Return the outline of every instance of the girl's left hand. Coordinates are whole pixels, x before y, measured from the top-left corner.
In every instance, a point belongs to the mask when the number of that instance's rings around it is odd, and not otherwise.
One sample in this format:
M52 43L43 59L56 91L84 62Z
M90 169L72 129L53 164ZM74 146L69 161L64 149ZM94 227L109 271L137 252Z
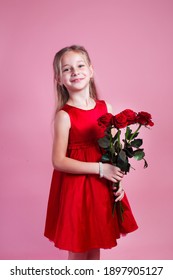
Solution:
M115 202L120 201L123 199L124 195L124 193L125 193L123 188L121 184L122 183L119 183L119 186L118 191L116 186L112 186L113 192L116 197Z

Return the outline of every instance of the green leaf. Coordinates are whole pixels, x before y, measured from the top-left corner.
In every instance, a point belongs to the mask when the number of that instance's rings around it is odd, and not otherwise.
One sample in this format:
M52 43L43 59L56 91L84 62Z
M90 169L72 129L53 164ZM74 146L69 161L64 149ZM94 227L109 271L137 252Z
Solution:
M130 165L128 161L128 159L126 155L125 151L121 150L117 157L116 164L116 166L120 168L122 171L129 172L130 166Z
M136 160L140 160L144 158L145 154L143 150L144 149L139 149L135 151L134 150L134 155L133 156Z
M132 129L131 131L130 127L127 126L125 135L125 139L130 140L130 138L132 134Z
M106 136L104 137L99 139L98 142L99 146L102 148L108 148L110 145L110 140L108 136Z
M105 131L105 136L106 134L109 138L111 135L111 127L108 127Z
M134 154L134 152L132 148L133 147L127 146L128 147L124 148L124 152L125 151L127 156L130 158L132 158Z
M112 145L109 150L111 154L115 154L116 150L115 151L115 146Z
M109 154L103 154L101 160L103 162L110 162L110 159Z
M138 148L143 144L143 140L141 139L136 139L134 140L129 144L133 147Z
M127 160L126 159L126 154L124 150L121 150L118 156L119 156L119 158L123 161Z
M114 143L114 148L116 153L119 153L119 149L120 150L118 141Z

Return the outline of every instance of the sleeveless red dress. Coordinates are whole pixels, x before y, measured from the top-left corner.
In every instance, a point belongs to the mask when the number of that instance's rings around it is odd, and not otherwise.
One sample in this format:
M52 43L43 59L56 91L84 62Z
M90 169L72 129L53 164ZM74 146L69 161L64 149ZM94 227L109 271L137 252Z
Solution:
M54 170L51 185L48 203L45 230L45 235L49 240L53 241L55 246L62 249L74 252L84 252L96 248L111 248L117 245L117 240L121 234L125 234L136 230L138 227L134 218L129 203L125 194L122 202L124 209L123 217L124 217L123 223L117 212L112 217L112 211L114 200L113 194L111 188L111 182L96 175L82 175L70 174ZM97 142L98 138L103 137L103 132L96 121L99 117L107 112L105 101L97 100L94 108L90 110L83 110L66 104L62 109L69 114L71 123L67 153L68 157L81 161L90 162L99 162L101 158L101 152Z

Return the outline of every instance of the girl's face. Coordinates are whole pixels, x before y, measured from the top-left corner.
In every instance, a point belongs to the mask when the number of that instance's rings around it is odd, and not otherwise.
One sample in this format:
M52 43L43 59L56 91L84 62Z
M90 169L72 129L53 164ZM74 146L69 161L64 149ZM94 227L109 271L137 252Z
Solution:
M85 56L81 53L72 51L68 51L70 52L65 53L62 58L61 61L61 69L60 84L63 84L67 89L69 93L74 92L80 91L86 89L90 90L89 89L89 85L90 79L91 78L93 74L93 70L91 65L88 65L88 63Z

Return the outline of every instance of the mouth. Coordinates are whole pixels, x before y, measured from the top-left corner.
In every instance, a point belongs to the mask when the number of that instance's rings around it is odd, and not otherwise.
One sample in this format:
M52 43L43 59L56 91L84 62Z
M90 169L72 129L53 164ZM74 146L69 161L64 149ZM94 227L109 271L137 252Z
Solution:
M78 83L82 80L84 79L82 78L76 78L70 81L73 83Z

